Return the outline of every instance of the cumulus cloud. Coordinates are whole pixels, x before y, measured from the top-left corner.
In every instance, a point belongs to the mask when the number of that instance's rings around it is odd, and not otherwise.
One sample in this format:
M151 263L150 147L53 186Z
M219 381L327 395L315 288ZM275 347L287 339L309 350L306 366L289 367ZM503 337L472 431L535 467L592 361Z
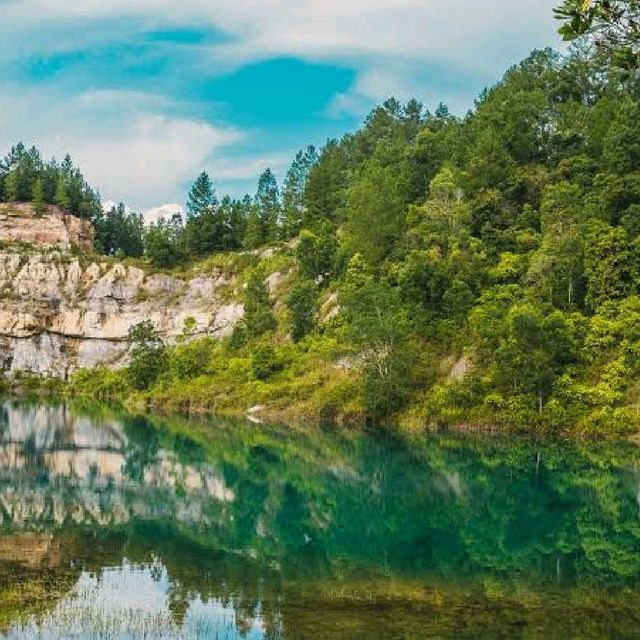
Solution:
M353 85L327 105L327 114L355 113L361 116L371 105L393 94L401 98L417 94L430 106L444 99L459 113L472 104L471 85L478 91L497 78L498 73L527 54L531 48L554 42L552 10L557 0L495 0L489 3L473 0L184 0L0 0L0 74L20 66L12 63L32 56L44 60L56 54L83 52L106 44L117 57L118 46L131 44L154 30L195 28L224 36L184 46L192 52L184 71L212 75L225 73L253 62L286 57L337 65L356 71ZM61 154L70 149L90 179L98 184L106 197L128 199L137 208L174 200L201 167L211 168L218 179L241 182L267 165L286 165L282 152L238 157L227 151L243 134L221 122L189 115L177 96L97 88L79 95L56 93L48 84L29 90L0 84L0 144L24 137L37 142L48 153Z
M145 208L159 201L169 201L183 191L184 184L192 179L218 152L242 138L242 132L230 127L217 127L205 121L173 116L155 110L165 101L157 96L128 92L93 92L70 99L57 95L43 95L38 91L3 91L0 86L0 110L5 116L0 122L0 144L4 149L18 140L37 143L45 155L61 158L69 149L91 183L98 185L104 198L115 200L126 198L133 208Z
M184 220L185 214L185 210L184 206L178 203L169 203L150 208L143 212L144 221L147 224L157 223L161 220L170 220L176 216L178 216Z

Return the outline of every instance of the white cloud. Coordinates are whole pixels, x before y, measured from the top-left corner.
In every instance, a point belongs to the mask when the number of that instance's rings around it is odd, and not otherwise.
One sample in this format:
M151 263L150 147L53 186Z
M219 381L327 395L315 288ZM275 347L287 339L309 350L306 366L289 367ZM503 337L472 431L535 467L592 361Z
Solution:
M140 35L158 29L190 27L226 34L211 45L195 44L190 64L204 74L223 73L250 63L284 56L348 67L357 72L353 86L328 105L328 113L363 113L374 103L394 94L402 98L415 94L431 106L444 98L458 112L471 105L469 77L479 90L496 79L505 67L526 55L531 48L557 42L551 10L558 0L495 0L489 3L476 0L234 0L11 0L0 3L0 70L29 55L45 59L55 53L83 51L99 46L135 43ZM227 148L241 138L241 133L226 126L180 115L180 98L147 93L96 89L78 96L53 92L49 87L37 91L0 85L0 145L24 138L37 142L45 152L60 154L70 150L90 180L99 186L104 196L117 200L124 198L137 208L175 200L200 168L210 168L215 180L238 182L251 180L267 165L284 167L288 159L280 153L236 157Z
M170 220L177 215L184 219L185 211L184 206L178 203L169 203L148 209L142 213L146 224L150 224L155 223L161 220Z
M53 155L59 158L71 149L75 161L82 169L89 182L98 186L104 198L116 201L124 199L134 208L146 208L159 201L169 201L182 191L184 183L191 181L216 153L242 138L242 132L229 127L216 127L208 122L169 115L153 111L160 99L156 96L114 91L81 95L71 100L55 95L43 95L38 92L2 91L0 86L0 111L5 117L0 121L0 144L4 149L19 139L36 142L46 156ZM50 106L42 110L43 102Z
M277 153L261 154L257 156L251 156L237 155L230 157L221 156L216 158L207 168L216 182L224 182L251 181L255 183L257 178L265 169L269 168L278 176L282 176L291 161L291 153Z
M526 54L532 48L554 40L552 10L557 0L495 0L490 3L473 0L331 0L184 0L178 3L174 0L87 0L29 0L28 10L25 3L15 1L0 6L0 33L18 48L39 46L36 37L24 39L24 29L62 31L64 36L46 44L57 49L73 46L74 40L86 38L86 30L80 28L70 31L64 27L75 24L104 24L104 28L90 35L99 41L112 41L129 37L129 33L167 26L208 26L229 35L229 41L211 47L211 56L235 64L281 56L294 56L312 60L350 61L357 66L369 67L373 56L445 64L463 71L491 71Z
M131 203L137 206L168 199L181 189L182 183L193 178L214 152L237 139L234 132L218 129L208 123L176 118L155 114L139 114L123 125L122 129L108 136L85 138L75 132L67 134L61 142L65 148L73 148L75 156L89 178L97 181L107 195L125 192ZM44 147L48 143L45 136Z

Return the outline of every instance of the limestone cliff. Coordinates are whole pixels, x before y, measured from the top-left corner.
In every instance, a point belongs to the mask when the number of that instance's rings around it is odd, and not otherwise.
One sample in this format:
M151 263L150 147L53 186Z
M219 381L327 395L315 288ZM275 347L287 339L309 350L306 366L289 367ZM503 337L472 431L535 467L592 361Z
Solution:
M4 245L15 243L19 243L42 248L58 248L64 250L68 250L75 246L86 251L91 249L93 242L93 229L90 223L70 215L66 215L56 207L47 206L43 214L39 216L35 214L31 206L27 204L0 203L0 243Z
M243 314L243 305L233 300L234 278L214 269L189 279L147 273L139 268L109 261L86 261L68 250L78 244L83 245L90 232L70 231L69 223L59 219L56 213L36 219L27 212L23 217L14 219L10 229L12 243L4 243L0 253L0 371L9 376L21 372L66 378L74 369L104 364L117 367L126 361L126 336L131 325L150 319L163 337L170 341L182 333L185 319L192 316L196 322L196 333L221 337L229 334ZM3 222L0 218L0 240L3 236ZM40 226L37 235L34 224Z

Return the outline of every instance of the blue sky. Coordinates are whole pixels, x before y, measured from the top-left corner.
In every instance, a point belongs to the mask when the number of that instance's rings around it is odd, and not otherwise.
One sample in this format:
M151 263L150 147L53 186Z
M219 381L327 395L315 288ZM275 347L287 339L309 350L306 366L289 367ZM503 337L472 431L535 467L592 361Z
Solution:
M136 209L147 210L171 203L182 203L191 180L203 169L210 173L219 190L237 195L254 190L257 175L269 165L281 177L296 150L311 143L321 147L325 140L357 127L371 107L392 95L404 100L414 95L431 109L442 100L459 114L471 107L475 96L533 48L559 44L552 15L553 0L496 0L490 3L469 0L135 0L0 0L0 148L5 149L18 140L39 145L45 154L61 156L68 150L106 200L123 200Z

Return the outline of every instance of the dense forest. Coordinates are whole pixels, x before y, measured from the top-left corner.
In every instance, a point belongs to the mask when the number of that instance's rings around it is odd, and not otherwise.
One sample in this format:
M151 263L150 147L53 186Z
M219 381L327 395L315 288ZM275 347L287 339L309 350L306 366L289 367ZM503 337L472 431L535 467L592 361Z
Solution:
M392 98L371 112L359 131L297 153L280 189L270 169L261 174L255 197L218 199L209 176L202 172L189 193L186 222L176 219L145 227L140 216L119 207L103 214L98 198L69 160L44 163L36 150L15 146L0 167L3 199L55 204L96 224L96 249L109 255L139 257L160 269L177 269L223 251L256 258L245 271L245 320L232 337L219 344L206 338L185 340L171 347L161 343L151 326L137 326L131 337L133 361L128 373L79 374L76 385L101 385L121 395L140 392L161 402L219 407L234 402L296 403L317 418L332 419L348 415L424 425L479 424L600 433L637 428L640 362L640 84L635 69L611 64L606 52L581 41L564 56L550 50L535 51L479 97L469 114L456 118L443 104L432 114L415 99L403 105ZM260 248L278 246L293 270L284 310L275 308L265 285ZM341 312L329 321L319 322L319 307L336 294Z

